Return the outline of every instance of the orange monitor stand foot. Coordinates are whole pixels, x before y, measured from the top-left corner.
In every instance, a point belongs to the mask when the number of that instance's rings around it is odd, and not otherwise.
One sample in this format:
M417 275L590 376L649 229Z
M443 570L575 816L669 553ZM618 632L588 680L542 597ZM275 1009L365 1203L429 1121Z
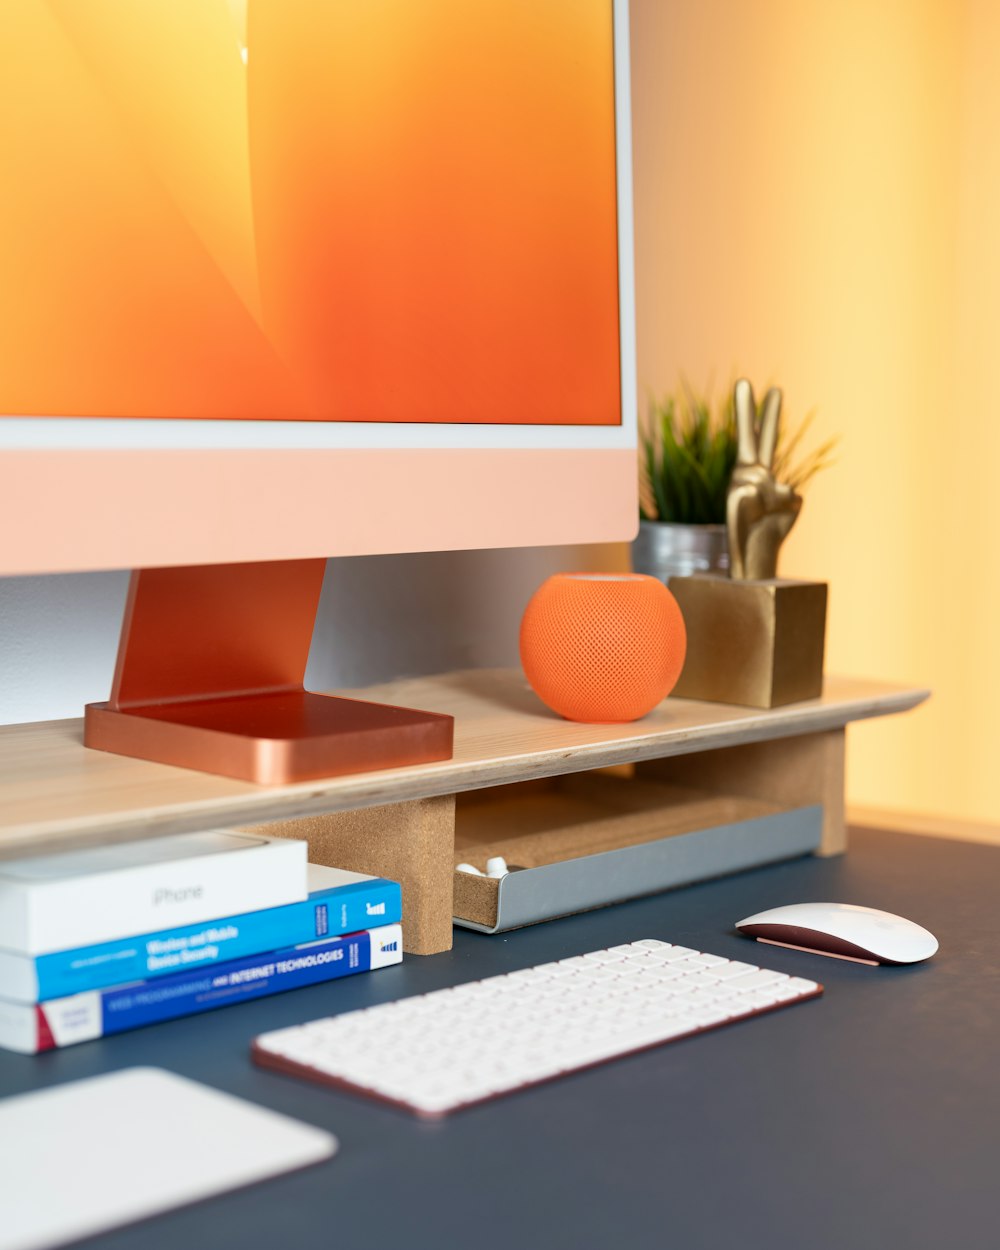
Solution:
M110 700L85 707L85 743L88 747L264 784L279 784L450 759L452 754L453 718L444 715L306 692L303 682L326 561L308 560L139 570L132 574Z

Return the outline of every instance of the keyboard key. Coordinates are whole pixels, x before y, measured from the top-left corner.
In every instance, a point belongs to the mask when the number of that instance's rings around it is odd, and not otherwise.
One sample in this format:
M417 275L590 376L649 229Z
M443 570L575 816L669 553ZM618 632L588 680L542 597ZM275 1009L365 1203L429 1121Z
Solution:
M779 981L784 982L789 980L786 974L761 970L751 973L745 974L733 979L729 983L732 987L742 993L748 990L755 990Z
M779 1001L776 988L772 986L767 988L739 995L736 999L730 1000L736 1005L746 1004L756 1009L760 1009L774 1004Z
M685 975L685 970L682 966L666 964L650 970L643 979L653 983L659 983L664 984L682 979Z
M723 965L716 966L713 970L715 975L721 979L729 979L738 977L745 973L759 971L757 966L737 961L731 961Z
M720 983L718 978L709 973L701 972L684 975L683 982L684 987L699 988L704 988L717 986Z
M666 950L657 952L657 955L670 962L684 959L689 956L694 956L700 953L690 948L675 945L667 948Z

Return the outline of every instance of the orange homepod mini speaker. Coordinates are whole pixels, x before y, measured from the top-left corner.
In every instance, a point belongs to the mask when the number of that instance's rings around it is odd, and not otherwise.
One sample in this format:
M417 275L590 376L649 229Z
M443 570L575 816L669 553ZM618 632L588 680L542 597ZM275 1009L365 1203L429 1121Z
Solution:
M602 723L633 721L645 715L670 692L679 678L686 653L686 629L677 601L661 581L646 575L568 573L551 576L535 593L522 616L520 650L525 675L538 697L552 709L569 720Z

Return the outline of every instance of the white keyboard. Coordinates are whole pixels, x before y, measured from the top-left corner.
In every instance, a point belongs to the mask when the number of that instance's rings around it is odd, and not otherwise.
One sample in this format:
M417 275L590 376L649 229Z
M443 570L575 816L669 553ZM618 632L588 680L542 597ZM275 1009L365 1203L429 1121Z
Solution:
M643 940L265 1034L252 1043L257 1063L398 1104L424 1117L437 1118L458 1109L640 1050L820 995L820 984L653 939Z

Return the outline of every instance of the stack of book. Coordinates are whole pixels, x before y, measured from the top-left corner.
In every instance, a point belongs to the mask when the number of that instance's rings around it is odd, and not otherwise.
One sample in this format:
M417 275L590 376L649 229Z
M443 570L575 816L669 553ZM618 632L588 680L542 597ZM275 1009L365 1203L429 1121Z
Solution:
M395 882L306 863L306 843L219 830L0 863L0 1047L28 1054L400 962L402 953L400 886Z

